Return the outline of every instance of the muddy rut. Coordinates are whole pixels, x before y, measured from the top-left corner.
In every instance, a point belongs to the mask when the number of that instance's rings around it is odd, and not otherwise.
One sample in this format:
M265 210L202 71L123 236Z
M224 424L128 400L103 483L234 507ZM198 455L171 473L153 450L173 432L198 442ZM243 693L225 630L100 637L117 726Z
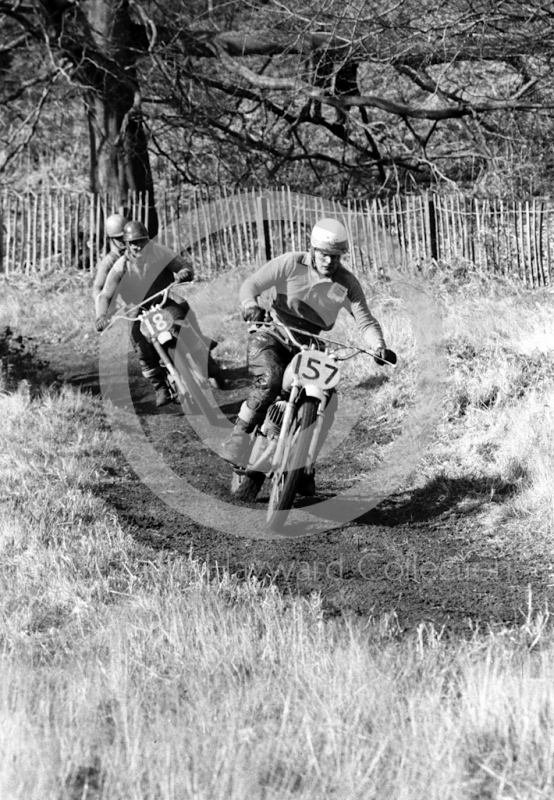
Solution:
M240 577L250 575L275 582L282 591L304 596L320 592L326 614L362 617L390 615L401 633L428 622L447 633L468 634L477 627L520 624L526 609L531 586L534 604L544 603L550 592L552 565L525 555L518 546L517 529L501 537L493 525L485 524L483 510L491 501L486 488L470 478L434 481L410 492L398 490L377 506L342 525L312 536L290 540L261 540L230 534L202 525L186 514L186 507L177 513L143 484L122 454L115 470L106 471L94 489L116 512L122 524L136 540L156 552L164 551L204 561L210 570L227 569ZM230 467L202 442L177 405L155 409L153 393L131 363L130 384L135 410L145 436L168 465L209 497L229 503ZM58 349L49 355L66 380L83 391L99 394L98 365L92 352L79 361ZM228 369L229 389L213 394L223 413L232 419L247 392L248 377L242 368ZM319 499L329 497L349 477L331 463L318 472ZM375 434L362 429L349 437L347 458L341 463L354 463L357 454L365 452ZM263 511L267 504L267 491L263 490L254 507ZM494 501L502 502L501 490Z

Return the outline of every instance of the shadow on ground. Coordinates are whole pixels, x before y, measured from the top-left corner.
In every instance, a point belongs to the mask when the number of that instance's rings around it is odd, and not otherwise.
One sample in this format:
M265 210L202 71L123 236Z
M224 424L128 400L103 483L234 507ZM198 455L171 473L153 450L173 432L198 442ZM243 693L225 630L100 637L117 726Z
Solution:
M393 495L382 502L379 507L357 517L356 524L374 524L393 526L409 523L419 523L432 520L454 510L459 517L471 516L481 511L484 505L503 503L516 494L520 487L519 483L506 481L499 476L482 478L472 476L453 478L444 475L437 477L422 487L405 494Z
M253 576L276 584L281 591L303 597L320 593L325 614L366 617L395 615L400 630L408 630L428 622L456 634L471 635L477 625L494 626L521 624L527 605L529 586L538 605L549 599L551 556L540 558L520 546L520 530L485 530L479 514L490 505L500 508L519 487L498 477L485 480L471 476L453 478L443 475L410 492L390 496L368 512L364 497L344 499L349 506L339 510L336 528L303 539L270 541L247 538L239 530L235 536L201 526L188 516L174 511L143 485L122 457L119 466L89 488L114 508L119 519L136 541L155 553L200 559L214 576L225 569L242 579ZM153 396L138 372L131 370L132 395L145 432L174 470L191 477L206 494L229 502L230 467L201 444L177 407L159 411L153 406ZM230 391L217 393L221 409L230 418L237 413L249 382L245 368L229 369ZM71 376L69 383L97 395L98 375L93 371ZM315 501L300 501L317 519L319 496ZM257 506L262 509L267 500L262 498Z

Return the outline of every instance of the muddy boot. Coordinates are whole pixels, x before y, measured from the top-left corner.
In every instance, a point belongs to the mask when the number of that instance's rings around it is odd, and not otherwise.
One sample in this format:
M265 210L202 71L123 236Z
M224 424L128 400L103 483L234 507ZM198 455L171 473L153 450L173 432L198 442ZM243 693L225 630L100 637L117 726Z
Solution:
M165 374L161 371L157 371L155 374L147 376L155 391L155 399L156 407L160 407L166 405L172 401L171 393L165 379Z
M251 450L251 433L254 429L257 423L262 421L264 415L260 415L248 408L245 401L242 405L230 437L223 444L220 450L220 454L223 459L237 466L246 467L247 465Z
M156 407L160 407L170 403L172 399L168 386L166 385L160 387L156 390L155 397Z
M251 443L250 438L250 432L247 428L246 424L241 420L237 420L230 437L223 444L220 453L225 460L235 465L244 467L247 466Z
M210 353L209 352L207 368L208 373L208 377L210 385L213 389L218 389L222 390L226 388L226 382L223 370Z

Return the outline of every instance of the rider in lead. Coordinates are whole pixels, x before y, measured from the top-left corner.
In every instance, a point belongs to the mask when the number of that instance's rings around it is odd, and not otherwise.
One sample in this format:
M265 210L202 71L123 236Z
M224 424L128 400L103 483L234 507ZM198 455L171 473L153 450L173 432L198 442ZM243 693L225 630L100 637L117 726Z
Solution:
M316 335L333 327L342 307L352 314L369 350L374 351L376 363L382 365L386 357L386 344L380 324L370 311L364 292L357 278L341 264L341 257L349 251L348 235L344 226L337 220L326 218L316 223L311 232L309 251L286 253L269 261L241 284L239 296L242 315L246 322L256 323L264 321L265 311L257 302L262 292L269 291L271 317L278 325L279 319L287 325ZM254 382L249 394L241 407L230 438L224 443L221 452L223 458L237 466L246 466L250 447L250 434L263 420L266 412L280 392L284 370L296 352L268 328L261 328L250 335L247 347L247 360ZM300 494L315 495L315 480L312 472L302 477L298 490Z

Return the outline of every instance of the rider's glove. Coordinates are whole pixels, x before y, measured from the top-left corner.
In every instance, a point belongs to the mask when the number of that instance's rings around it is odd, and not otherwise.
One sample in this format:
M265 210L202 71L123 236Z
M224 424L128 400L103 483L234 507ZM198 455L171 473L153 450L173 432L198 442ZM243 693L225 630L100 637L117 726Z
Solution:
M178 272L174 274L174 279L176 283L181 283L188 282L193 280L193 275L192 271L189 267L185 267Z
M265 310L255 303L250 305L242 308L242 314L244 322L263 322L265 318Z
M101 315L96 318L95 324L97 332L101 332L104 331L108 324L108 320L106 315Z
M382 347L375 351L374 356L374 360L379 366L383 366L387 361L387 351L385 347Z

